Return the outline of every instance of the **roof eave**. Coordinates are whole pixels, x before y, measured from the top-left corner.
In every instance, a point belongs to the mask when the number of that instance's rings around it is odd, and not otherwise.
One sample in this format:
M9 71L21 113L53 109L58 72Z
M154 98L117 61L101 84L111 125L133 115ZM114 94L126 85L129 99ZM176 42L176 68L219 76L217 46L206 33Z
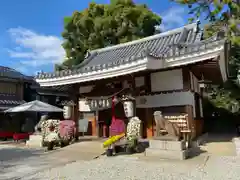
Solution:
M172 49L161 56L157 57L157 56L152 55L139 56L139 59L134 59L127 63L98 70L76 74L59 77L51 78L35 79L41 86L53 86L71 84L103 79L130 74L137 72L142 71L149 69L161 69L180 66L198 62L211 58L218 56L220 52L224 50L225 40L210 41L208 40L197 43L193 45L189 45L183 48L179 47Z
M71 84L79 83L97 80L105 79L130 74L141 71L147 70L148 64L148 58L146 57L141 59L140 59L129 63L107 69L105 69L97 71L84 73L61 77L60 78L40 79L36 79L37 82L42 86L53 86Z

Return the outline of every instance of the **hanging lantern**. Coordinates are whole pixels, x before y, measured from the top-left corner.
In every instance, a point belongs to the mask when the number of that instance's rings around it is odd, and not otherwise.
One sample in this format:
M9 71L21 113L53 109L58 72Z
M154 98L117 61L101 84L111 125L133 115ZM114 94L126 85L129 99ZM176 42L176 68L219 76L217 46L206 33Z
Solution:
M126 96L123 96L122 100L125 114L127 118L130 118L135 116L135 98L134 98L130 95Z
M71 109L72 111L71 106L64 106L63 109L64 109L63 114L64 119L68 119L71 118Z
M104 100L101 99L97 100L98 104L98 108L102 108L103 102L103 101Z
M105 108L106 106L106 99L103 99L102 102L102 107Z
M111 105L111 99L107 99L106 102L106 107L108 107L108 109Z

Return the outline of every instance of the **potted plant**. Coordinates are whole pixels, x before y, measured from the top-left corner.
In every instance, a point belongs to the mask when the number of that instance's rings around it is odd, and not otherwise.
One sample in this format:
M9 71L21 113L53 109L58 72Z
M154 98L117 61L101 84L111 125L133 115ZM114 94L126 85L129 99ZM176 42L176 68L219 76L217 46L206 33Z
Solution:
M49 151L53 150L54 144L54 142L50 141L52 142L48 142L47 145L47 150Z
M138 139L137 136L135 136L131 135L133 136L129 136L127 140L126 153L129 154L133 154L134 153L138 143Z

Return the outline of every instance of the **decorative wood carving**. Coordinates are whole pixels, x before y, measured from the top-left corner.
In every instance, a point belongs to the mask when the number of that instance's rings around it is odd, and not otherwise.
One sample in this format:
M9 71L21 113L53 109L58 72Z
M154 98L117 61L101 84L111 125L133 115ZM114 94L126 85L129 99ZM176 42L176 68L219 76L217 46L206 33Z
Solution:
M154 113L154 117L156 125L156 132L155 136L158 137L162 136L163 135L161 130L163 130L168 134L166 135L174 138L178 138L175 140L179 140L180 138L180 128L176 125L178 124L172 123L172 122L168 120L163 117L161 111L155 111Z

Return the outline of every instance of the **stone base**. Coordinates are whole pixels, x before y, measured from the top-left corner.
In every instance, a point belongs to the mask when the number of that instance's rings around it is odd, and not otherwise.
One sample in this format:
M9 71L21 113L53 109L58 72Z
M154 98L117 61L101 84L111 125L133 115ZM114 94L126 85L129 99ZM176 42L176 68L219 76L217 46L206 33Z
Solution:
M164 140L160 140L152 139L154 140L149 140L149 147L153 149L157 149L166 150L178 151L185 150L186 148L186 143L183 141L172 141Z
M32 135L30 135L29 139L26 143L27 146L32 147L42 147L42 135L34 134Z
M166 135L164 136L159 136L152 138L155 140L169 141L179 141L179 137L174 136L170 136Z
M188 156L188 151L185 150L181 151L177 151L163 150L159 149L147 148L145 152L145 155L149 157L155 157L160 159L164 159L179 160L185 160Z
M183 141L176 141L158 140L154 139L149 141L149 148L146 149L145 155L148 156L153 156L158 157L161 159L170 159L183 160L187 158L189 153L187 149L186 151L186 143Z

